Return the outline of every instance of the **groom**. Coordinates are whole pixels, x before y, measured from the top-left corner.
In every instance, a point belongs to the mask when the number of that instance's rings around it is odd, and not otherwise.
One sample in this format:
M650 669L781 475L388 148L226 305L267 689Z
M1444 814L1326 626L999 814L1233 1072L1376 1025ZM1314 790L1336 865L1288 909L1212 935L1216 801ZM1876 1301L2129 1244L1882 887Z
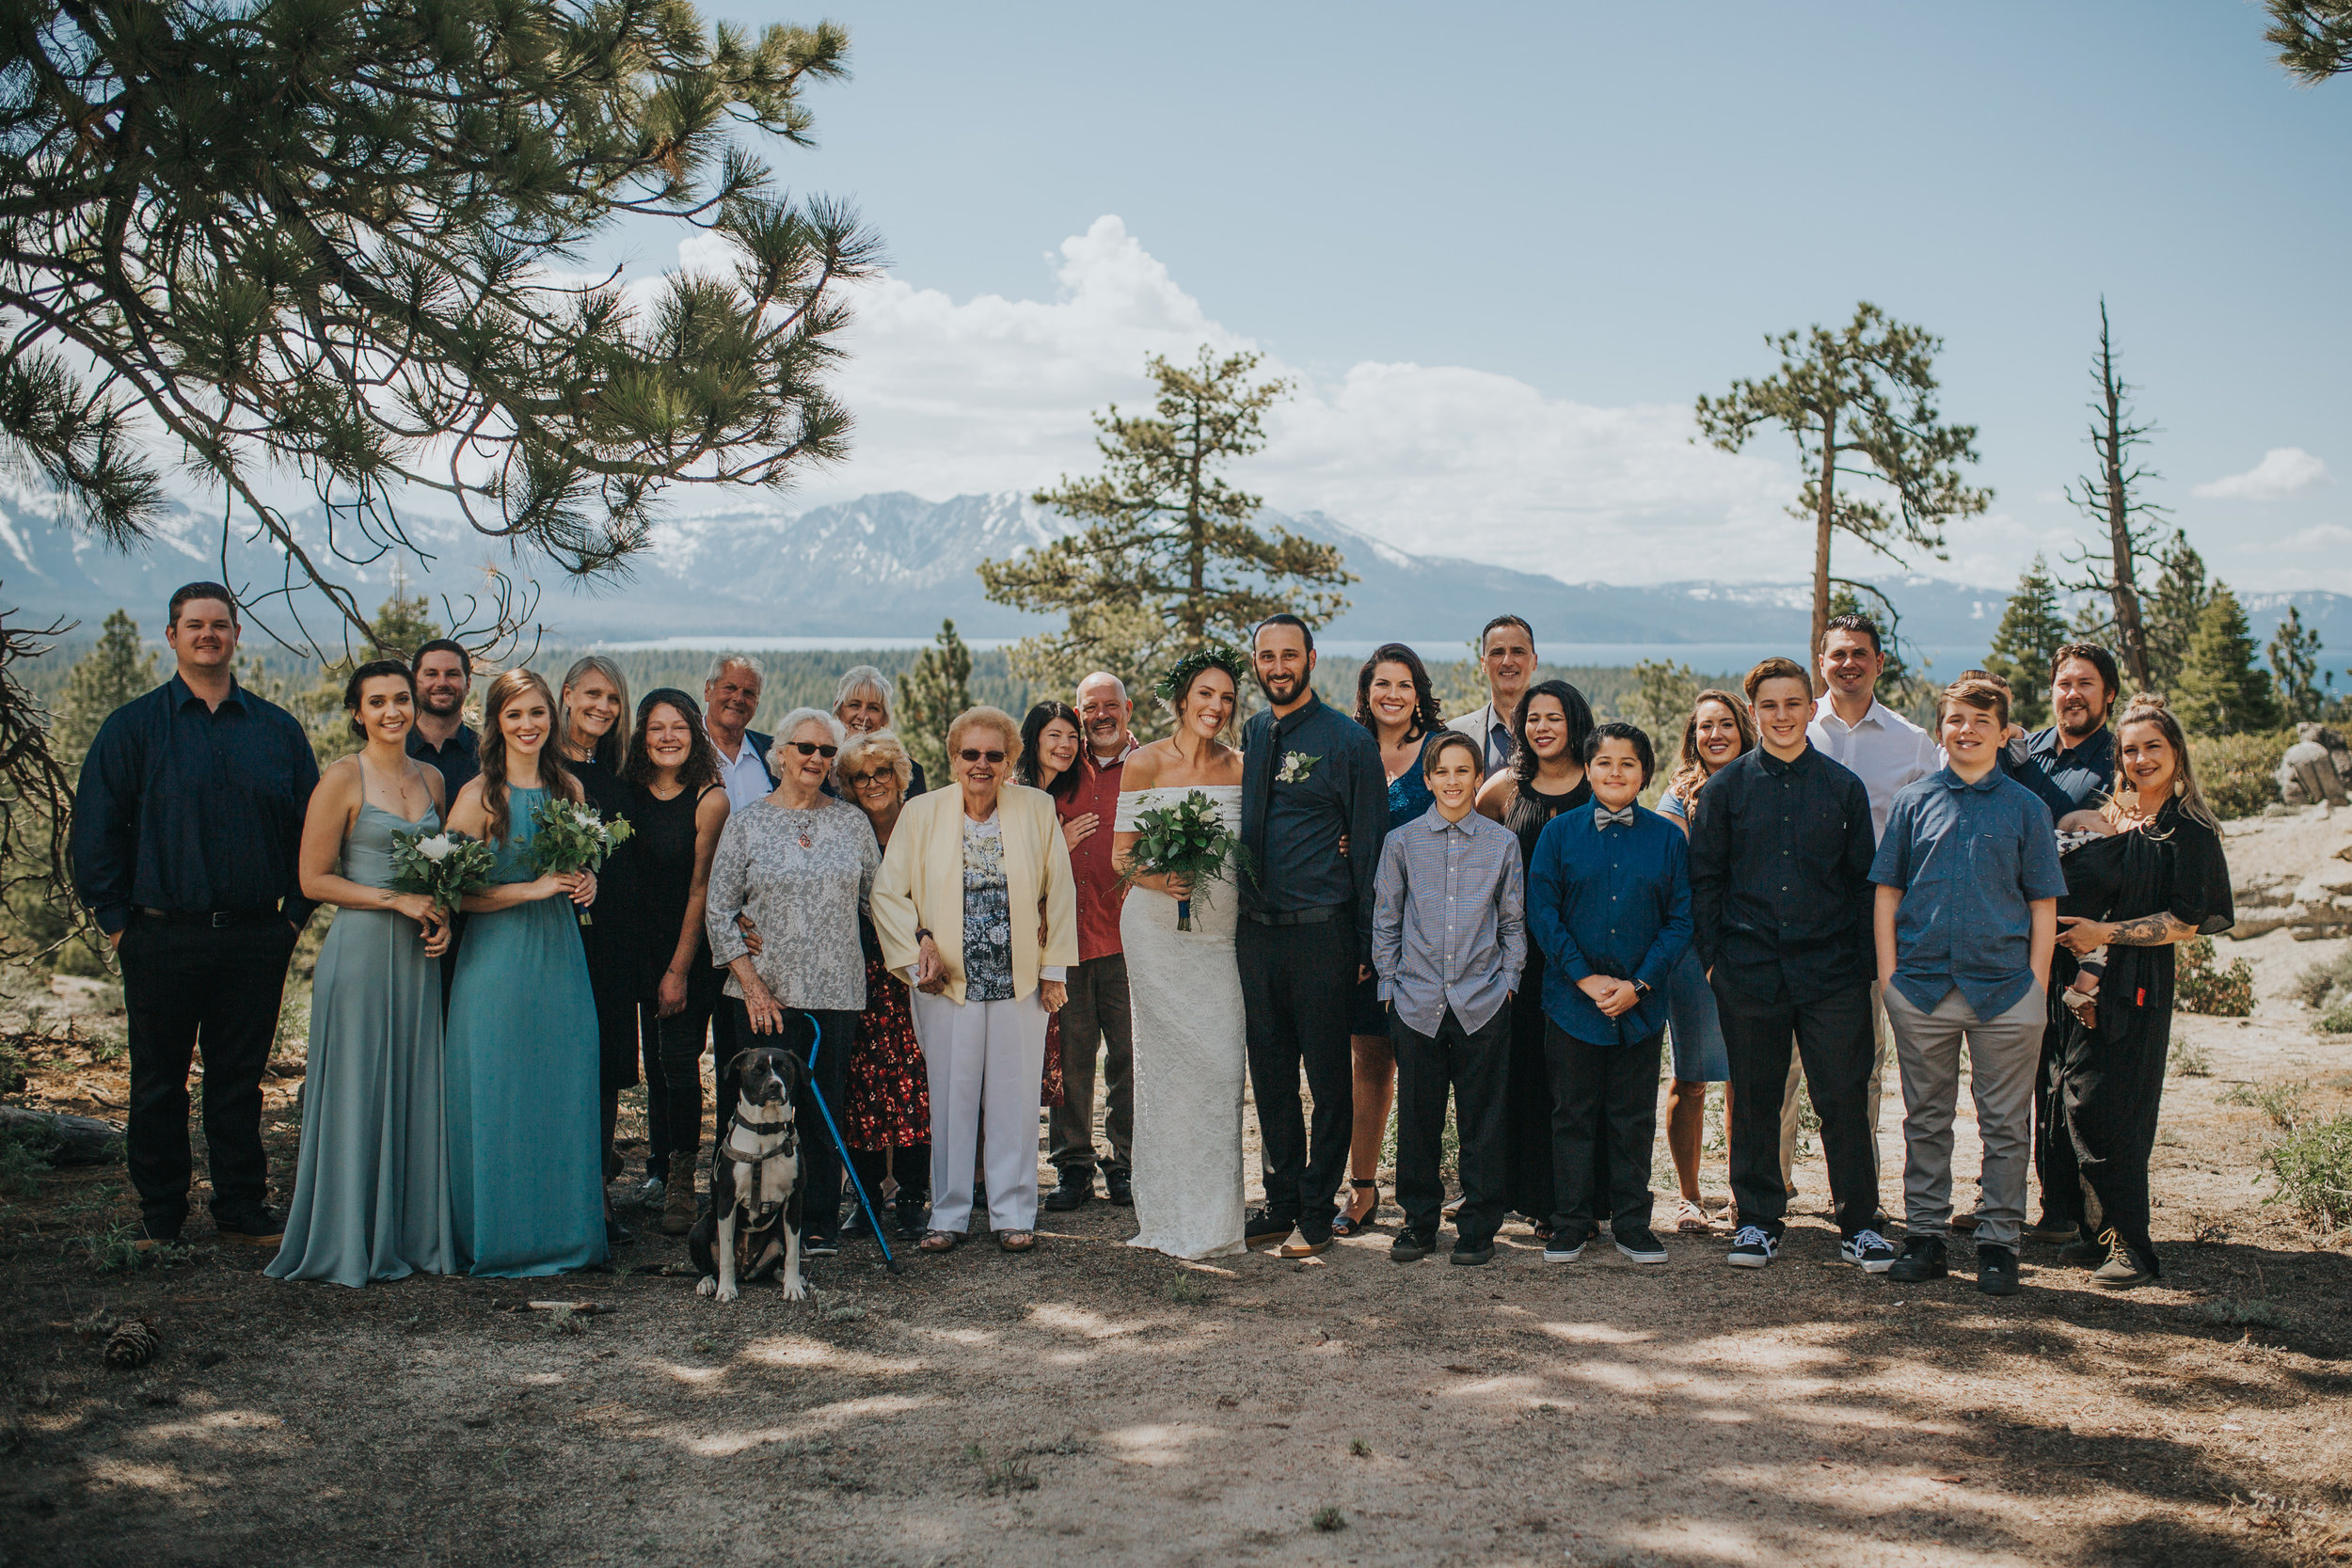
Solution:
M1282 1257L1310 1257L1330 1246L1334 1195L1347 1158L1353 1119L1350 1022L1353 988L1369 971L1375 878L1388 820L1386 782L1376 744L1364 727L1318 700L1310 684L1315 659L1311 632L1299 617L1280 612L1259 624L1252 640L1253 673L1270 706L1245 725L1242 835L1255 874L1243 876L1236 945L1245 1009L1249 1073L1261 1129L1265 1207L1248 1216L1245 1240L1253 1247L1283 1243ZM1299 1080L1302 1063L1314 1103L1311 1136L1303 1123Z

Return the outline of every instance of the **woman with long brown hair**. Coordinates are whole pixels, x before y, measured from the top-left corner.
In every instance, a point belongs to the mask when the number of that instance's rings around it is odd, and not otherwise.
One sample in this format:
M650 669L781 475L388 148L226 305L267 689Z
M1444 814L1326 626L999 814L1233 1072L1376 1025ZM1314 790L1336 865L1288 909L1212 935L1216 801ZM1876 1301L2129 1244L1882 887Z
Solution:
M1725 1128L1730 1125L1729 1063L1714 999L1696 950L1687 950L1671 974L1668 984L1669 1033L1673 1056L1673 1079L1668 1092L1666 1137L1680 1189L1675 1228L1682 1233L1706 1234L1714 1227L1702 1204L1698 1169L1704 1136L1706 1085L1710 1083L1724 1084ZM1757 744L1756 727L1745 702L1735 693L1712 688L1699 693L1685 722L1677 769L1657 809L1688 833L1690 816L1701 787L1713 773Z
M460 1249L475 1275L538 1276L598 1264L608 1258L594 1000L574 907L592 904L598 890L594 873L538 874L530 863L534 813L548 800L584 798L556 746L559 706L545 679L524 668L498 675L485 698L479 776L465 786L450 813L450 828L491 844L498 857L492 885L462 899L469 920L455 972L446 1030L445 1067L451 1196Z

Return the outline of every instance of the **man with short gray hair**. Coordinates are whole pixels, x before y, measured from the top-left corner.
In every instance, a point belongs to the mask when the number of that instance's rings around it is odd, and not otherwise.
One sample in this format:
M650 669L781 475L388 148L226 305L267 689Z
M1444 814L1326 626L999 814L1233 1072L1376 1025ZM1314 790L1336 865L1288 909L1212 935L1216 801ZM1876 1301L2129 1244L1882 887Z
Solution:
M1102 1052L1105 1105L1103 1129L1110 1152L1102 1164L1108 1199L1121 1207L1132 1203L1133 1061L1132 1009L1120 927L1125 889L1112 858L1112 836L1125 761L1137 746L1129 728L1133 708L1122 681L1108 672L1096 672L1079 682L1075 694L1083 742L1073 787L1055 798L1075 883L1080 963L1068 972L1066 1003L1058 1017L1065 1101L1051 1115L1050 1158L1059 1174L1059 1185L1043 1201L1049 1211L1067 1212L1091 1200L1097 1158L1093 1131L1097 1052Z
M731 810L739 811L771 793L777 785L765 762L772 738L747 728L758 709L764 675L756 660L739 653L723 653L714 658L704 687L705 725L718 754L720 780L727 794Z

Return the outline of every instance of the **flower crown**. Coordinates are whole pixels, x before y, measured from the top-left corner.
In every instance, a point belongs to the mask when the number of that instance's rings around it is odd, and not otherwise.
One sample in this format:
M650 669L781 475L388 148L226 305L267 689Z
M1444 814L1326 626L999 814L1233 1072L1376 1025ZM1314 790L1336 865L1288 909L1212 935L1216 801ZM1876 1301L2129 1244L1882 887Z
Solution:
M1211 642L1179 659L1153 688L1154 695L1172 705L1178 703L1199 674L1209 668L1222 669L1233 680L1238 690L1248 668L1248 661L1239 651L1227 644Z

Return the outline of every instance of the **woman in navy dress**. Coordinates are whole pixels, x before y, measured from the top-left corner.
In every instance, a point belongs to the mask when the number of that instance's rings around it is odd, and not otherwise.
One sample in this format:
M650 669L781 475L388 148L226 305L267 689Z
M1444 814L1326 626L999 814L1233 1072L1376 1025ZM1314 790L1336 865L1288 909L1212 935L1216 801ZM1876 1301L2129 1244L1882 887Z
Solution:
M1398 642L1379 646L1359 671L1356 718L1379 743L1388 794L1388 827L1391 832L1428 812L1433 800L1421 766L1422 749L1441 726L1441 717L1423 663L1412 649ZM1351 1038L1354 1077L1349 1202L1332 1227L1335 1236L1353 1236L1370 1224L1380 1201L1376 1175L1394 1095L1395 1060L1386 1006L1377 997L1377 978L1360 979L1354 993Z
M497 676L485 696L480 775L463 789L449 816L452 829L489 842L498 853L493 885L462 900L469 920L454 975L445 1033L451 1195L460 1248L473 1275L509 1277L549 1275L603 1263L607 1258L596 1017L576 911L596 897L595 874L541 875L530 863L534 813L550 798L584 799L556 747L557 704L545 680L527 669Z

